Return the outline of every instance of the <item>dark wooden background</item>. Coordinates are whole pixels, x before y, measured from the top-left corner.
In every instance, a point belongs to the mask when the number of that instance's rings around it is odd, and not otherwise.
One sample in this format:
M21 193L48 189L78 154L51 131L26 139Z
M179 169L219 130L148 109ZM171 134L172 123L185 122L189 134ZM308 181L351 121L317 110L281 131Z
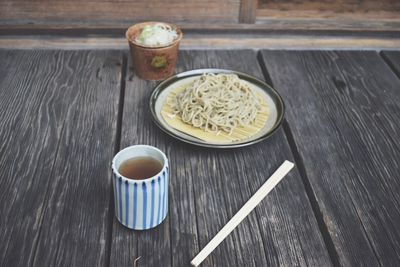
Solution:
M231 28L243 24L251 25L255 29L261 25L265 28L277 29L282 28L288 29L299 28L306 29L321 28L328 29L333 27L340 30L346 25L351 24L352 28L365 30L369 28L378 29L377 25L388 30L394 30L399 28L400 2L395 0L268 0L222 0L216 1L174 0L170 1L150 0L97 0L89 1L69 0L0 0L0 25L32 27L34 25L52 27L61 25L66 28L96 27L101 28L114 27L125 28L136 22L152 20L163 21L179 24L184 29L200 25L203 30L217 27L221 29Z

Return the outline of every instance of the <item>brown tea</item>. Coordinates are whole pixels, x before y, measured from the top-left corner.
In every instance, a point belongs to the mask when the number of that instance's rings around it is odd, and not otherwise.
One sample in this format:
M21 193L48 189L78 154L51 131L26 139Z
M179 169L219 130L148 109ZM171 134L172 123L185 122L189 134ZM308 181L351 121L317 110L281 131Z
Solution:
M139 180L149 178L155 175L161 171L163 166L159 161L151 157L135 157L124 161L120 166L118 172L123 176L127 178Z

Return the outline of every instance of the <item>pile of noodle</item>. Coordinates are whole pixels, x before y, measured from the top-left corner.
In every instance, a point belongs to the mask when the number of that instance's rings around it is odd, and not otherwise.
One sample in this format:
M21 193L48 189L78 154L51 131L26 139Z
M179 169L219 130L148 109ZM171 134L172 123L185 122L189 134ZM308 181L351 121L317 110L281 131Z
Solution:
M239 126L246 126L254 122L261 108L259 101L247 83L243 81L235 74L204 74L194 81L182 92L171 99L169 103L173 111L173 115L179 115L183 122L187 123L195 127L200 128L208 132L212 132L217 134L223 131L230 134Z

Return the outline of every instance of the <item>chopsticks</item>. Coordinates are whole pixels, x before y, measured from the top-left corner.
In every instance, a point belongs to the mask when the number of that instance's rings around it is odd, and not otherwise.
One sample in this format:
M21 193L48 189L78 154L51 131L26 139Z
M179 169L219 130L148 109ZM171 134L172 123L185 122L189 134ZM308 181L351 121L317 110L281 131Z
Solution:
M272 175L257 191L242 207L231 219L217 234L200 252L191 262L191 265L195 266L199 266L204 260L241 222L268 194L286 175L295 165L291 162L286 160Z

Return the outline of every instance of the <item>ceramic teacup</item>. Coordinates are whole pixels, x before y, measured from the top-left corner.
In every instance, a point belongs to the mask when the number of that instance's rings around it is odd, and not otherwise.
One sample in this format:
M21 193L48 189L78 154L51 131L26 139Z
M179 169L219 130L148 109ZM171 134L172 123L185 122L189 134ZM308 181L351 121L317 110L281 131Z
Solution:
M115 213L119 222L130 229L139 230L149 229L157 226L166 218L168 211L168 195L169 173L169 167L167 158L163 152L154 147L146 145L135 145L126 148L118 152L112 160L113 179L112 177L114 191ZM162 165L161 171L154 176L139 180L135 179L130 179L121 175L119 171L121 164L126 160L138 157L151 157L159 161Z

